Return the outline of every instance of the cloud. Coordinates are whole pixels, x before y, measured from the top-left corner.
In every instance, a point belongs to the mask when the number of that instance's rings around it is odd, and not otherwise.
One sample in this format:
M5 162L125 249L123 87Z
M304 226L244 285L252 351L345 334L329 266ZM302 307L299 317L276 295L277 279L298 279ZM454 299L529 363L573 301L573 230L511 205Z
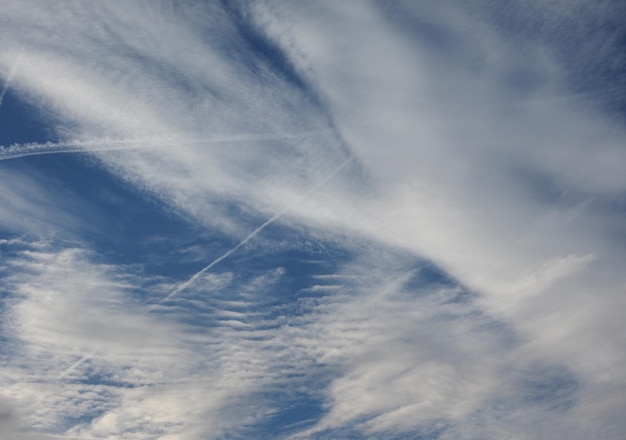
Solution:
M606 367L579 368L597 346L603 346L601 358L606 359L621 351L611 309L619 304L615 292L622 290L623 279L616 271L608 284L600 280L622 253L600 236L603 228L599 213L587 203L601 199L617 200L625 188L620 176L625 160L621 142L623 130L610 119L574 103L544 99L562 93L568 82L557 60L551 59L541 41L514 42L462 10L433 5L418 6L401 4L385 19L371 6L349 7L327 3L323 9L281 4L281 9L259 9L259 21L284 45L322 95L337 128L377 183L378 193L343 204L340 196L330 209L332 219L376 239L427 256L479 294L485 311L504 317L521 336L547 344L534 355L570 366L589 383L597 381ZM594 343L574 330L580 323L577 310L595 322ZM538 83L521 95L520 84L506 78L516 73L538 77ZM403 20L422 28L436 42L410 32L411 27L402 27ZM558 315L572 326L559 332L551 321ZM540 299L525 297L523 306L518 303L521 291L540 293ZM619 211L602 210L603 218L616 218L623 214ZM599 306L591 316L584 312L588 304ZM592 254L603 261L602 265L589 264ZM306 218L320 217L313 210L301 214ZM615 375L610 375L614 386L623 382ZM569 346L567 355L556 347Z
M3 306L3 364L2 396L15 402L31 432L49 433L62 438L110 438L122 436L139 439L159 437L216 438L245 429L272 411L264 397L265 389L274 387L302 364L275 341L276 324L271 305L265 298L281 280L285 271L279 268L254 275L222 273L205 275L201 284L170 301L171 305L150 310L145 302L147 296L159 297L169 285L144 278L129 268L95 261L95 255L84 249L43 242L30 243L22 241L23 250L7 254L2 287L7 293Z
M153 362L175 350L166 334L141 313L132 312L132 303L121 296L122 291L129 288L128 280L115 276L111 278L106 274L113 269L89 264L87 254L79 249L62 249L57 252L45 248L40 250L25 250L9 261L8 275L4 279L3 283L12 296L6 300L4 314L10 318L3 321L4 332L13 342L13 349L5 353L4 362L7 373L3 392L20 401L23 408L28 408L30 422L40 429L61 429L68 419L88 416L103 410L102 404L115 394L116 386L89 386L90 377L102 375L120 386L154 381L155 369L150 367L150 357ZM145 360L140 363L132 361L139 358ZM135 369L125 370L130 363ZM149 355L151 349L155 354Z
M299 198L290 203L255 229L236 245L214 260L191 277L184 283L169 294L163 301L166 301L189 287L200 277L210 270L217 264L235 252L256 236L261 231L287 213L290 209L298 204L301 200L305 199L308 195L324 185L330 180L351 162L353 158L349 158L332 171L319 182L318 182L308 190Z
M0 403L0 434L6 438L9 438L19 440L30 440L41 439L44 437L29 434L25 431L20 420L11 404L3 400Z
M13 65L4 78L4 82L0 90L0 107L1 107L5 96L15 75L16 71L19 66L21 60L21 56L22 55L18 56Z
M235 433L252 436L282 412L278 405L306 395L314 414L281 431L285 436L428 435L450 438L536 436L543 431L554 437L607 438L623 429L623 345L623 255L624 131L612 112L579 99L589 91L571 79L573 68L591 60L593 51L568 59L548 29L573 20L560 6L529 2L531 13L501 17L490 4L383 2L301 4L271 1L243 4L143 2L88 5L42 2L27 6L15 1L1 22L2 71L9 71L23 53L10 85L17 96L48 112L57 139L3 147L0 160L59 152L87 152L118 181L164 203L167 209L224 244L181 276L144 277L89 250L81 202L70 202L29 167L22 176L2 162L0 223L19 233L74 230L84 237L80 245L21 250L5 263L3 282L10 290L5 331L23 350L10 360L7 395L19 402L34 401L31 422L36 430L64 435L137 438L217 438ZM323 272L313 276L281 253L288 249ZM579 20L587 26L615 11L609 7ZM429 278L429 263L441 271ZM302 393L284 396L291 385ZM566 26L560 41L575 30ZM531 36L533 22L543 30Z

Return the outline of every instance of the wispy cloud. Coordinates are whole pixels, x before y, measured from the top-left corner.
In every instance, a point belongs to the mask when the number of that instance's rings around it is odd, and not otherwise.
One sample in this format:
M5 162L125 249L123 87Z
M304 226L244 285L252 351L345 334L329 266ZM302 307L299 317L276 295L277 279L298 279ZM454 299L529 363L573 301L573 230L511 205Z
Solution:
M23 144L13 144L9 146L0 146L0 161L40 155L66 153L88 153L112 151L124 151L138 149L196 144L252 142L292 139L296 140L305 138L309 136L321 136L332 133L328 130L318 130L310 133L304 132L293 134L286 133L226 136L198 139L179 137L175 138L159 137L132 139L110 139L104 138L98 139L61 142L35 142Z
M195 274L169 294L163 301L164 302L177 295L191 286L202 276L223 260L227 258L251 240L261 231L287 213L291 209L307 197L312 193L320 188L330 180L343 169L351 163L354 158L349 158L338 166L336 169L331 170L331 172L305 192L298 198L288 204L282 209L256 228L235 246L214 260Z
M194 414L217 420L220 406L254 384L255 373L250 379L235 369L220 373L219 363L226 360L199 348L222 347L218 352L235 350L231 355L238 356L234 340L202 335L199 328L191 332L174 321L146 314L145 309L131 297L131 291L139 287L139 279L119 268L90 262L90 257L82 249L64 249L26 250L9 262L12 274L4 279L5 290L12 293L5 306L4 334L14 340L13 349L3 354L3 395L10 397L24 409L31 426L49 433L100 438L135 431L133 438L148 438L156 435L192 432L206 427ZM206 386L210 386L212 398L206 400ZM203 364L209 366L209 372L202 369Z
M109 2L105 5L36 3L13 2L0 22L0 65L16 96L45 111L55 138L1 148L0 227L32 238L0 241L8 251L0 269L7 293L2 320L9 350L4 358L3 395L22 409L34 430L68 438L222 438L230 435L311 438L351 436L469 438L535 437L547 432L554 438L613 438L623 431L624 387L623 269L624 128L611 111L585 98L602 96L572 77L575 65L589 65L595 54L585 49L577 59L551 31L560 24L587 47L604 47L597 36L581 39L563 6L529 2L527 15L513 1L506 4L518 14L496 13L490 3L424 2L297 3L281 2L170 4L166 2ZM90 248L87 202L45 179L45 167L33 155L85 152L120 182L212 238L211 245L187 260L180 255L199 246L195 240L163 256L157 269L140 260L132 268ZM608 6L579 19L586 26L620 12ZM308 405L308 417L286 417L297 402ZM102 219L124 223L129 209Z
M1 108L5 96L8 90L18 68L22 57L21 52L12 66L4 78L4 82L0 90L0 106Z

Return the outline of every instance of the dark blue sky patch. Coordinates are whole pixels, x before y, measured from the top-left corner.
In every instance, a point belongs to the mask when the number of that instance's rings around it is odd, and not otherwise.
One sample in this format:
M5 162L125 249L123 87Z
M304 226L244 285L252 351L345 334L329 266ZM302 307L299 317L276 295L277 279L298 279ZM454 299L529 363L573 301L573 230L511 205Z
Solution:
M51 124L49 115L41 108L32 104L23 98L20 94L16 94L10 84L0 107L0 145L8 148L11 144L18 143L44 142L57 140L54 124Z
M118 380L111 372L106 370L105 368L99 367L89 359L82 362L79 371L75 370L62 379L65 382L69 384L75 384L99 386L112 388L125 388L129 389L138 387L136 383L131 383Z
M156 269L164 269L164 265L175 271L175 261L163 261L162 254L166 255L175 250L167 247L174 245L179 241L183 242L199 232L199 228L174 215L162 202L132 187L114 176L100 166L86 154L74 153L26 157L12 160L11 165L25 173L33 172L37 175L45 176L47 185L57 187L59 193L64 193L66 198L73 200L83 209L78 213L85 228L85 234L80 237L96 251L117 264L147 263L148 268L154 264Z
M136 383L125 382L113 379L109 375L105 375L91 374L86 381L77 381L76 383L101 387L131 389L139 387Z
M408 292L417 292L422 291L425 289L431 289L434 287L446 287L450 288L458 286L457 282L443 271L430 262L421 260L416 262L417 267L414 272L414 275L407 281L403 287Z
M274 413L260 422L249 427L250 435L254 437L275 438L279 438L304 430L318 422L328 411L324 406L324 402L321 396L314 396L300 392L291 392L289 384L284 384L285 393L267 394L259 397L265 401L269 401L267 407L276 409ZM315 382L310 390L320 389L323 384Z

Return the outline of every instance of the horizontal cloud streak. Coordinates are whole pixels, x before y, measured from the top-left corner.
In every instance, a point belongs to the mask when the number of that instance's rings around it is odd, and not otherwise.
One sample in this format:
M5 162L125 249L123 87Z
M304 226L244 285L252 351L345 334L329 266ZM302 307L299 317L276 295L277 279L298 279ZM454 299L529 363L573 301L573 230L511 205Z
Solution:
M300 139L311 136L322 136L330 133L329 129L325 131L319 130L315 132L292 134L267 134L226 136L200 139L184 138L170 138L158 137L139 139L100 139L75 141L16 144L8 146L0 146L0 161L32 156L49 154L102 152L109 151L123 151L137 149L147 149L154 147L216 143L251 142L292 139Z

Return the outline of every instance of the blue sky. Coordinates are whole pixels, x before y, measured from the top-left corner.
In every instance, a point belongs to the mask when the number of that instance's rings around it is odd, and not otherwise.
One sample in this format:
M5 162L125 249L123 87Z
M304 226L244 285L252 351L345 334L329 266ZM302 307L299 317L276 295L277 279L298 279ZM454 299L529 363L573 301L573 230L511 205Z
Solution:
M461 1L232 2L192 1L7 1L0 5L0 435L17 439L388 439L617 438L625 432L626 389L625 260L626 129L624 124L625 10L621 2Z

